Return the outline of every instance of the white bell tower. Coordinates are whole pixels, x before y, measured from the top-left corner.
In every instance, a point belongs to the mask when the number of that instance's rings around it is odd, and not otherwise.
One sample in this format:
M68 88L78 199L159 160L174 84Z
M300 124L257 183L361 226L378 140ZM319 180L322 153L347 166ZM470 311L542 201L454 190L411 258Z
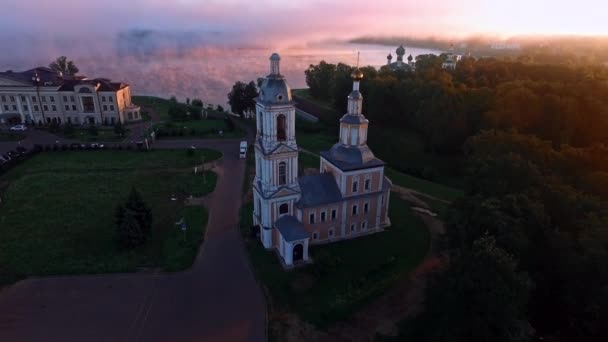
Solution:
M261 241L266 248L276 247L277 242L273 238L274 224L278 218L284 215L296 215L295 204L299 198L300 192L298 182L298 150L295 137L295 106L292 100L291 91L284 78L280 73L280 57L277 53L273 53L270 58L270 73L264 81L261 87L259 96L256 100L256 123L255 158L256 170L253 187L254 206L253 219L254 224L260 227Z

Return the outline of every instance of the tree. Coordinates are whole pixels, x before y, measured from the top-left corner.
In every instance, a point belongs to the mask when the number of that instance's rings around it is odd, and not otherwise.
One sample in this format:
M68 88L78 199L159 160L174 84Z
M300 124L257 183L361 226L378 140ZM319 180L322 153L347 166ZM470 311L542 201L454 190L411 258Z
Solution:
M231 111L238 114L242 117L246 111L255 111L255 99L258 95L258 91L255 83L252 81L247 84L237 81L233 86L231 91L228 95L228 101L231 107Z
M60 56L54 61L49 64L49 68L57 72L61 72L67 76L72 76L76 75L79 71L74 62L70 60L67 60L67 56Z
M63 132L66 137L70 137L74 135L75 134L75 130L73 124L72 126L71 122L68 122L64 125Z
M526 317L525 310L531 284L527 276L517 271L516 263L510 255L495 245L494 238L486 236L474 242L473 247L462 256L453 261L446 272L438 276L427 289L426 300L426 311L408 325L405 334L411 341L424 341L483 342L487 341L506 342L525 341L531 333Z
M198 98L193 98L191 102L191 105L197 107L203 108L204 106L204 104L202 100Z
M151 210L146 204L143 200L139 192L133 187L130 192L129 196L125 205L126 212L131 212L139 225L142 231L146 234L150 232L152 224L152 215Z
M311 96L318 99L325 100L331 100L331 91L336 69L336 65L322 61L317 65L310 65L309 67L305 72L306 82L309 87Z
M120 120L114 125L114 133L119 136L121 137L124 135L126 130L125 130L124 126Z
M124 213L120 221L117 225L116 236L118 242L121 247L125 249L131 249L137 247L141 245L145 242L145 235L136 219L133 212L129 210L123 209Z

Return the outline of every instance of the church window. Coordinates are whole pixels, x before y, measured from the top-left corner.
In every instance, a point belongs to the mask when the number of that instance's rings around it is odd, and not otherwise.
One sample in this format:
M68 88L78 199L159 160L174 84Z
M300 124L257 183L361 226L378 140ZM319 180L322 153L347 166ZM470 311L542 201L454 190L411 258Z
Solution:
M357 145L358 134L358 130L355 128L351 128L350 133L351 142L350 145Z
M355 224L351 224L350 229L351 232L354 232L355 230Z
M286 118L284 114L280 114L277 118L277 140L280 141L285 141L286 139Z
M367 223L366 221L362 221L361 224L361 230L366 230L367 228Z
M325 222L326 220L326 212L324 211L322 211L320 215L320 218L321 222Z
M364 205L364 213L368 213L369 211L369 203L366 202Z
M353 205L352 208L352 214L353 216L357 215L358 211L358 207L357 205Z
M364 187L366 191L369 191L370 189L371 179L366 179L365 182Z
M279 205L279 215L286 214L288 213L289 209L289 207L287 203L286 203Z
M352 192L357 192L358 190L358 181L354 181L352 184Z
M328 230L328 235L330 238L334 236L334 229L332 228Z
M263 137L264 135L264 126L263 115L261 111L259 113L260 129L260 136Z
M312 212L309 216L309 223L311 224L315 224L315 214L313 213Z
M287 183L287 179L286 174L287 170L286 169L286 164L285 162L281 162L279 163L278 172L278 177L279 185L283 185Z
M336 219L337 213L336 209L332 209L331 214L331 219L332 221Z
M312 235L313 240L317 240L318 238L318 233L316 232L315 231Z

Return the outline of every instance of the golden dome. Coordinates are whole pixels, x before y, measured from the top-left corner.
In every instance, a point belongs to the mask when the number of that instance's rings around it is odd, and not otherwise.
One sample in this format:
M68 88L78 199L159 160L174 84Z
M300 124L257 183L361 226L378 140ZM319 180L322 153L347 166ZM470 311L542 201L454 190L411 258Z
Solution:
M362 80L363 76L363 74L359 68L355 68L351 74L351 76L355 81L359 81Z

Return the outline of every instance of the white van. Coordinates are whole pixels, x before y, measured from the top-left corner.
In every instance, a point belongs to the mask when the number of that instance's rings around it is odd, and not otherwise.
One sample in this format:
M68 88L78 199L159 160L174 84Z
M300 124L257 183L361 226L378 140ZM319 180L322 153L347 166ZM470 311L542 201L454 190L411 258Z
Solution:
M241 141L240 144L240 158L246 158L247 151L248 145L246 141Z

